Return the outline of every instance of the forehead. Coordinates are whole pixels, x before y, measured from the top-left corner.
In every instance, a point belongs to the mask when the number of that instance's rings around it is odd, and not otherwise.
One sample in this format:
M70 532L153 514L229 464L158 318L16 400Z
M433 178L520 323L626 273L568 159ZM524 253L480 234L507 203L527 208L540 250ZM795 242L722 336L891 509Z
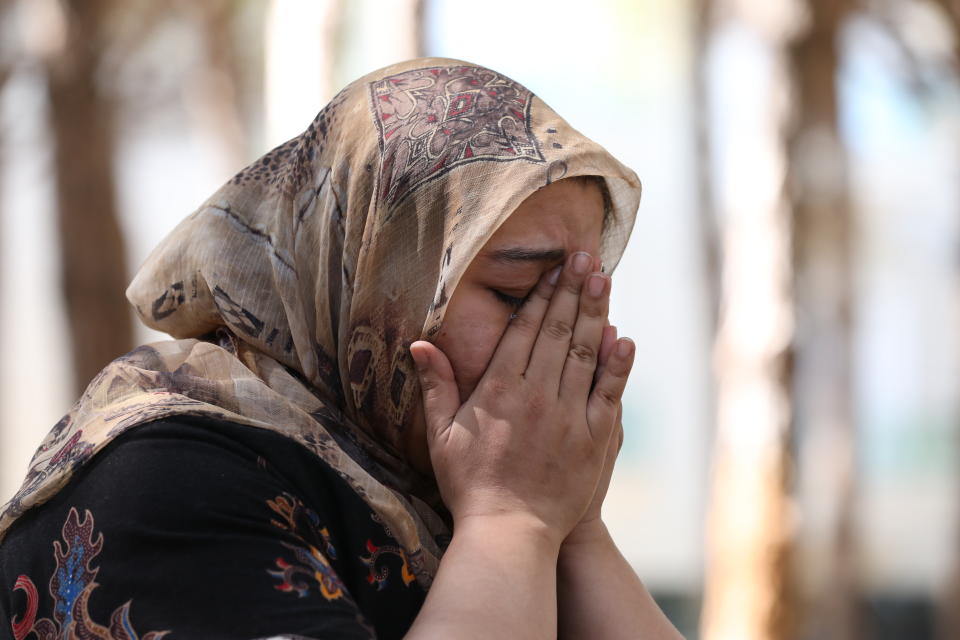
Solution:
M527 198L501 226L486 244L485 251L519 245L534 248L562 248L568 253L580 250L595 251L599 243L603 222L604 211L603 198L599 187L593 182L566 179L544 187Z

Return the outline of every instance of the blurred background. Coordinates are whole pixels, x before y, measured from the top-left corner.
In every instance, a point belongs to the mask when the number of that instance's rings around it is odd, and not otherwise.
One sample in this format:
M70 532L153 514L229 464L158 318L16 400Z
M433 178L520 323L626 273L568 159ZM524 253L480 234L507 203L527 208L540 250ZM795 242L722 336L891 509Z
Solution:
M484 0L0 0L0 500L13 494L38 443L103 364L137 344L165 338L136 324L122 290L155 243L237 170L303 129L338 88L372 69L419 55L456 57L493 67L528 86L571 123L637 171L646 187L634 234L615 276L612 322L638 343L639 357L625 403L626 439L604 515L624 554L686 637L710 640L794 639L939 639L960 637L960 464L960 1L945 0Z

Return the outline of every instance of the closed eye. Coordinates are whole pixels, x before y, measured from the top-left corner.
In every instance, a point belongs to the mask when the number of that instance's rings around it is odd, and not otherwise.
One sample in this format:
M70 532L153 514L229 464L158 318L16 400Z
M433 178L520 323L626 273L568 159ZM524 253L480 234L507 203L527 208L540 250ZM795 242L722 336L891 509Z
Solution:
M515 310L520 308L528 300L529 295L522 297L515 297L498 290L490 288L490 290L499 301L509 307Z

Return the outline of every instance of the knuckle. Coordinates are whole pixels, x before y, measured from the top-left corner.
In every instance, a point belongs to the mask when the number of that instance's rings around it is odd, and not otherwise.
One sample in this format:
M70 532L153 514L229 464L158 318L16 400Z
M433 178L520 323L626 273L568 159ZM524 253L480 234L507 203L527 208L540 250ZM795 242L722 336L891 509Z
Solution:
M435 379L426 377L420 378L420 385L423 391L428 392L428 393L436 389L440 386L438 381Z
M531 389L526 396L526 404L529 416L540 416L547 408L547 401L546 394L540 389Z
M572 328L570 324L562 320L554 318L555 319L550 319L543 325L543 333L549 337L558 340L564 340L569 339L572 334Z
M633 362L625 361L614 362L610 369L612 375L619 379L626 379L630 374Z
M595 350L589 346L584 344L573 344L569 350L568 357L572 360L587 364L592 364L596 362L597 354Z
M493 376L486 379L482 383L482 388L484 393L492 397L496 398L500 397L514 387L508 380L498 376Z
M629 375L632 367L632 363L628 361L624 361L618 357L612 356L606 361L604 373L617 380L625 380Z
M591 318L598 318L606 315L603 305L597 302L589 302L585 301L581 304L580 311L581 315Z
M577 297L579 297L581 293L581 289L582 283L571 280L567 280L561 283L561 289L564 291Z
M595 392L598 399L605 405L614 408L620 403L620 394L615 392L616 391L603 387L596 387Z

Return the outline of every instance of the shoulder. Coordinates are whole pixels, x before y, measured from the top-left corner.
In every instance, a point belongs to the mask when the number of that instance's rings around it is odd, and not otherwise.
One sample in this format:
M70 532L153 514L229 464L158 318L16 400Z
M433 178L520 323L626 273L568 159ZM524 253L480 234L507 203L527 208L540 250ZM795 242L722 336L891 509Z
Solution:
M292 496L315 512L336 512L342 509L366 509L366 505L326 463L293 441L269 431L209 418L181 417L138 425L111 442L75 473L68 483L46 503L29 511L12 527L9 536L16 539L19 530L35 528L34 521L60 520L70 507L95 514L99 522L110 530L123 531L130 529L169 536L188 535L198 541L204 533L222 535L232 531L275 535L270 518L279 497Z
M139 425L114 440L82 468L71 483L79 491L84 484L94 492L106 483L115 487L110 493L113 499L134 499L141 501L150 496L154 508L162 508L174 494L176 509L183 510L192 504L205 508L216 507L218 497L239 500L246 496L284 492L295 493L318 508L332 500L340 501L346 493L362 503L342 478L321 459L296 442L275 432L213 418L182 416Z
M370 637L369 620L378 629L409 626L422 601L422 591L403 588L385 607L370 598L386 565L372 556L368 540L384 533L367 506L332 469L300 445L272 432L209 419L182 418L144 424L117 438L75 475L64 489L16 523L0 549L3 579L31 580L40 596L40 609L62 607L57 584L52 601L42 588L63 570L60 564L78 553L84 557L98 602L115 607L130 600L136 628L195 632L202 637L236 637L237 632L263 633L283 628L322 637ZM113 609L90 609L93 620L112 619ZM0 595L0 608L18 612L23 606Z

